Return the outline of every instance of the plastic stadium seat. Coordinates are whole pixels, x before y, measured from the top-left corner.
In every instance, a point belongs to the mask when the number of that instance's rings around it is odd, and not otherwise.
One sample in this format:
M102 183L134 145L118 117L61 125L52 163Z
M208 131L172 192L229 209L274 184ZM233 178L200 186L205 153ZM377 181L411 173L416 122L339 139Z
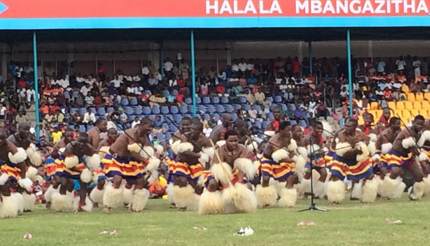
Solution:
M306 128L307 126L307 122L305 120L301 120L300 119L299 124L302 128Z
M252 107L248 104L244 104L243 103L242 108L244 111L249 111L251 108Z
M168 106L161 106L161 113L165 115L168 114L169 114L169 110Z
M221 97L221 103L224 104L228 104L229 102L229 101L228 97Z
M125 112L128 116L133 115L134 115L134 111L133 107L125 107Z
M421 101L425 98L424 97L423 93L419 92L415 94L415 100L417 101Z
M152 114L160 114L160 107L158 106L153 106L152 109Z
M203 113L207 110L207 106L203 105L198 105L198 110L199 112L203 112Z
M371 102L370 105L370 109L373 110L379 109L379 104L376 102Z
M225 110L229 113L233 113L235 110L233 106L228 104L226 105L225 106Z
M116 110L112 107L108 107L106 111L107 111L108 115L109 114L115 111Z
M216 106L210 105L209 105L207 109L207 111L209 114L213 114L217 111L215 107Z
M136 106L134 107L135 115L142 115L143 113L143 107L141 106Z
M408 110L413 109L413 107L412 102L408 101L406 101L404 102L405 106L405 109Z
M270 125L271 121L263 121L262 125L263 129L265 129Z
M282 97L280 96L275 96L274 101L276 103L282 103Z
M208 114L204 114L203 117L203 119L209 121L211 118L212 117Z
M185 103L188 104L192 104L192 99L190 98L185 98Z
M266 100L271 103L275 102L274 101L274 98L272 97L267 97Z
M262 121L258 120L254 123L254 127L258 129L263 129L263 126Z
M242 104L246 104L247 102L247 101L246 97L242 97L244 96L240 97L240 103Z
M401 110L405 109L405 105L403 101L398 101L396 104L396 110Z
M185 114L188 113L188 107L186 105L182 105L182 107L181 105L179 109L181 114Z
M241 109L243 107L239 104L234 104L233 106L236 111Z
M262 109L260 105L254 105L253 108L258 112L256 113L261 114L262 113Z
M396 105L394 101L390 101L389 103L388 101L388 107L392 109L395 109L396 107Z
M75 114L73 113L79 112L79 108L70 108L69 112L71 113L69 114Z
M124 106L128 106L129 105L129 101L126 97L122 97L121 101L121 105Z
M86 108L82 107L84 108L80 108L79 110L79 114L81 115L83 115L87 112Z
M85 125L80 125L79 128L79 132L86 132L87 131Z
M297 121L295 120L290 120L290 123L292 126L297 125Z
M178 125L180 123L183 117L181 117L183 116L179 114L175 114L174 116L174 120Z
M209 97L203 97L203 101L202 99L203 102L201 103L206 104L210 104L211 102Z
M200 97L196 97L196 102L197 104L201 104L202 102L201 98Z
M219 104L220 102L220 98L215 96L216 97L212 97L212 100L211 100L213 104Z
M153 112L151 112L151 108L149 106L145 106L144 108L143 106L143 114L145 115L149 115Z
M219 114L213 114L213 115L212 119L216 121L216 122L220 120L220 118L221 118Z
M170 132L174 132L177 131L177 127L173 124L171 124L173 123L169 124L169 130Z
M177 106L171 106L170 109L170 113L174 114L178 114L179 112L179 110Z
M271 121L274 120L274 114L271 112L269 112L267 116L269 118L267 119Z
M100 116L105 116L106 115L106 111L104 107L99 107L97 110L97 115Z
M421 101L417 101L413 102L413 109L421 109L422 107L422 99Z
M131 106L135 106L138 105L138 101L136 97L132 97L131 99L130 97L130 104Z
M238 117L237 114L233 113L231 115L230 113L232 120L233 121L235 121L233 122L237 121Z

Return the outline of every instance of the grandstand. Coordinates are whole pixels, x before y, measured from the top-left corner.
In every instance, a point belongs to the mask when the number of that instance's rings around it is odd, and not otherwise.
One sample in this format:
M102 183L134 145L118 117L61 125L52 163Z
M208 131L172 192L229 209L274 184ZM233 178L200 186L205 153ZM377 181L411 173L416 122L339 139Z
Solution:
M187 11L182 2L174 3L168 8L162 4L143 0L142 5L151 6L151 13L134 5L134 1L123 1L121 15L116 12L115 4L104 4L101 9L99 0L87 5L81 1L76 1L65 10L54 1L46 0L36 6L4 0L0 12L1 74L4 82L17 86L20 80L15 74L11 77L12 70L30 68L25 79L25 92L31 94L43 89L40 103L30 95L26 110L28 114L41 111L40 120L38 115L24 119L39 122L36 127L45 122L62 123L52 119L60 112L64 115L68 124L84 131L92 126L91 122L71 122L66 119L84 118L87 112L92 112L98 117L120 111L123 116L125 126L130 126L134 120L147 115L159 123L164 138L175 130L175 124L184 116L197 114L208 121L217 122L223 113L229 113L235 119L239 109L256 116L250 118L256 129L262 130L272 121L273 115L269 110L274 106L279 105L293 123L306 127L309 118L315 116L319 105L328 106L332 113L341 107L343 101L349 101L349 114L353 113L353 95L359 102L360 109L366 109L378 119L382 114L382 109L387 106L393 109L406 123L417 113L429 117L428 100L430 96L427 88L410 88L413 76L407 75L408 81L402 83L399 91L404 97L381 97L385 90L369 89L365 91L380 93L371 100L362 100L371 96L356 90L355 83L360 83L360 64L377 63L378 58L387 62L386 72L396 74L397 70L389 67L398 56L418 56L423 63L430 54L428 42L424 40L429 30L424 27L429 20L422 16L423 5L418 12L401 9L403 16L398 16L394 13L356 18L360 14L349 12L333 18L328 14L305 11L303 3L293 6L275 1L268 1L258 8L260 13L243 12L240 7L250 3L238 0L238 7L220 17L221 9L215 9L215 5L225 6L230 1L193 1L193 10ZM141 73L147 64L152 64L152 70L160 72L161 79L156 86L172 79L178 85L177 76L184 76L175 72L169 75L163 68L166 58L180 58L186 65L187 77L178 79L185 81L185 86L176 86L162 90L143 88L137 95L129 92L116 93L111 103L96 103L97 96L82 97L84 103L72 103L66 98L64 103L58 104L58 99L50 93L51 81L68 80L72 83L79 76L92 75L107 88L116 75L146 77ZM250 75L229 75L229 79L247 80L243 90L236 93L237 87L231 85L229 81L217 88L218 78L214 85L209 78L211 73L220 74L227 71L226 66L240 65L242 59L253 66L262 66L256 71L271 75L266 78ZM249 99L250 90L254 96L254 80L258 80L265 97L261 102ZM285 60L285 75L273 70L278 56ZM289 74L290 59L296 57L299 62L299 71ZM142 101L142 95L161 97L165 102ZM35 9L30 16L22 11L23 6ZM200 87L207 82L209 93L202 93ZM94 6L101 11L97 18L92 15ZM72 93L66 86L58 95ZM423 75L427 76L427 65L422 64ZM131 80L122 85L135 88ZM41 85L32 92L29 87ZM329 91L330 83L334 83L333 90ZM371 77L366 70L363 76ZM52 9L51 13L46 13L45 9ZM294 82L288 80L291 74ZM35 76L39 83L33 83ZM340 88L347 89L344 94ZM304 83L306 90L301 90ZM369 101L365 106L362 101ZM408 64L413 62L409 57Z

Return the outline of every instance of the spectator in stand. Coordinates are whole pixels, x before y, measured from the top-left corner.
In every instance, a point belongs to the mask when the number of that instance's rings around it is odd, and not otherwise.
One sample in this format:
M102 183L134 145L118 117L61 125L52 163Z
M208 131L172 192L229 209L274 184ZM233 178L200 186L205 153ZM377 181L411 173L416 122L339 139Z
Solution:
M378 124L380 124L384 126L384 127L388 127L389 126L389 122L391 118L391 112L389 108L384 108L383 111L383 113L378 122Z
M88 106L86 113L85 113L83 118L82 123L86 125L86 126L95 124L96 120L96 117L94 111L93 113L89 107Z

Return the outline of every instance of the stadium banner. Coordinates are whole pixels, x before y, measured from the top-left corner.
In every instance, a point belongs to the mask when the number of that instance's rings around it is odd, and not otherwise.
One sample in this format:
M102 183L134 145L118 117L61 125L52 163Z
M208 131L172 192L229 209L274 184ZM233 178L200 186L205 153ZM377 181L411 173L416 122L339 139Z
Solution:
M242 28L275 27L371 27L430 26L430 0L115 0L0 0L0 29L64 29L131 28Z

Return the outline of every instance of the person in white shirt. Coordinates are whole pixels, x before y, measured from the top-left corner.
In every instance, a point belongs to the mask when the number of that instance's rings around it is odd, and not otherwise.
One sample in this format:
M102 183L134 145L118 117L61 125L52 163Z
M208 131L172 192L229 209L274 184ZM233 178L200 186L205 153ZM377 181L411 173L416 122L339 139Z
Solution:
M89 86L85 84L84 87L83 85L80 91L85 98L88 94L88 92L92 89L90 88L89 87Z
M140 124L140 120L136 117L133 121L131 125L131 128L133 128L137 125Z
M385 72L385 68L386 64L385 61L381 60L379 60L377 64L377 71L379 74L383 74Z
M400 56L399 59L396 60L397 70L399 71L403 71L405 69L406 63L406 62L402 56Z
M94 113L88 108L86 113L84 115L83 121L81 121L85 124L94 124L96 121L96 117Z
M27 98L27 102L29 103L33 101L31 100L35 98L34 97L35 93L34 90L30 89L32 90L28 89L30 90L27 90L27 95L26 93Z
M414 69L415 78L420 77L421 75L421 61L416 57L414 57L414 61L413 61L412 65Z
M247 68L247 64L243 58L242 58L240 63L238 65L240 71L242 72L246 72Z
M118 76L115 76L113 80L109 82L116 88L119 88L121 86L122 80L119 80Z
M171 62L169 58L167 58L163 65L163 69L167 72L168 72L172 71L173 67L173 63Z

